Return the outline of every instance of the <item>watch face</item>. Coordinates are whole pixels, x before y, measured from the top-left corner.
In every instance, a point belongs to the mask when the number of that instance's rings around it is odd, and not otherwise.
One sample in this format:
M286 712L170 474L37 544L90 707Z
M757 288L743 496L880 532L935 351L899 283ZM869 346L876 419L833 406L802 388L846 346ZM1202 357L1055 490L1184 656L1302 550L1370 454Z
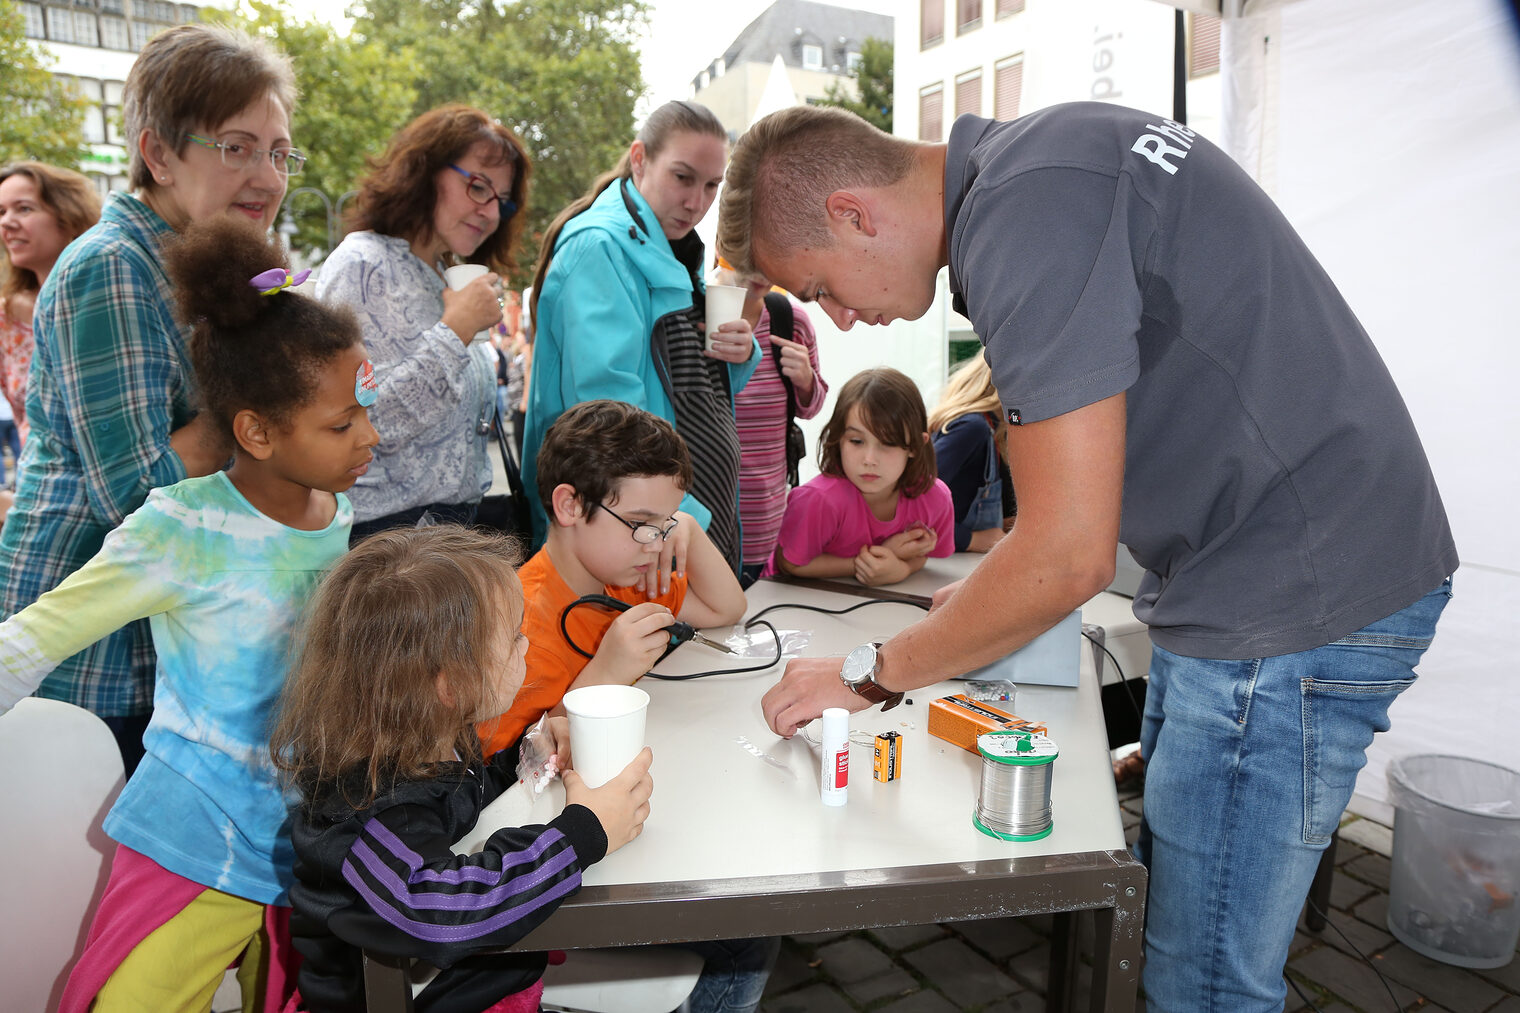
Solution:
M876 649L872 644L866 644L853 649L846 657L841 670L841 677L846 684L854 686L869 680L875 671Z

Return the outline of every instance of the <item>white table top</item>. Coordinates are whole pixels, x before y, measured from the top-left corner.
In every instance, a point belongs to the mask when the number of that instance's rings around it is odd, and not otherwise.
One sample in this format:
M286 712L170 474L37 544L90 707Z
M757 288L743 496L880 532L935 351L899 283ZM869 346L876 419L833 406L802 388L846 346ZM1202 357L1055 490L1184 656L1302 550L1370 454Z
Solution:
M825 873L1123 849L1124 842L1099 699L1091 668L1086 664L1079 689L1020 687L1017 708L1021 716L1045 722L1060 751L1052 773L1053 834L1035 843L1009 843L984 835L971 824L981 772L977 755L927 734L928 703L934 697L961 689L956 682L913 692L908 703L884 714L875 708L852 716L852 730L872 733L894 729L905 736L902 778L889 784L873 781L871 745L852 744L849 801L845 807L825 807L820 800L819 749L800 735L786 741L764 725L759 698L779 678L779 668L679 682L641 681L651 696L646 736L654 751L652 812L641 837L586 872L586 886ZM840 618L792 609L772 615L781 629L812 629L809 656L842 654L862 642L887 636L923 615L915 606L882 602ZM783 600L838 608L859 602L858 598L764 581L749 589L750 613ZM665 674L679 674L743 664L703 646L688 642L658 667Z

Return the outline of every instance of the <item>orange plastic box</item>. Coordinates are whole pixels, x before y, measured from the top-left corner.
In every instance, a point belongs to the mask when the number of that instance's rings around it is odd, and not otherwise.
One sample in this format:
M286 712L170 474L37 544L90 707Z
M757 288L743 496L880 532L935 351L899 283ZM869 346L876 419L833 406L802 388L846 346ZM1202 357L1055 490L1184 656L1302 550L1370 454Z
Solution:
M955 694L930 701L928 728L930 734L973 752L977 751L976 740L979 735L993 731L1024 731L1048 735L1047 727L1042 723L1032 722L1000 709L989 702L974 700L964 694Z

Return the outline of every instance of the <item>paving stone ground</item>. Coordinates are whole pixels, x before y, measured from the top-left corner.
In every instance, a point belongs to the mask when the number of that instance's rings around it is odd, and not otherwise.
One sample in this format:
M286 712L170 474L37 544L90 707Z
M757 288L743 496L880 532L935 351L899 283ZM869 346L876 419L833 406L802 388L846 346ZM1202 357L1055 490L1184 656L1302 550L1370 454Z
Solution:
M1044 1010L1051 924L1049 917L928 925L786 938L760 1013L1033 1013ZM1520 1013L1520 958L1497 970L1469 970L1434 961L1403 946L1387 931L1390 832L1369 820L1366 827L1347 824L1338 847L1326 928L1317 934L1301 922L1289 955L1286 1013L1316 1010L1326 1013ZM1131 842L1138 828L1143 798L1140 789L1121 793L1124 826ZM1091 976L1083 966L1076 993L1076 1008L1085 1011ZM1144 995L1137 999L1136 1010L1145 1011Z

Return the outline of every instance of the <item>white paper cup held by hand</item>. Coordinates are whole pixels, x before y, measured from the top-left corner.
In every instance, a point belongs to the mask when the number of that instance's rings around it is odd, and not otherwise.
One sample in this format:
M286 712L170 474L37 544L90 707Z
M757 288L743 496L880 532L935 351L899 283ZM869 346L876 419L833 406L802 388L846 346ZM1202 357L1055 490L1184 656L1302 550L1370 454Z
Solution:
M712 334L723 324L741 319L746 290L742 287L709 283L706 287L705 316L706 325L705 346L709 352L712 348Z
M444 278L450 289L457 291L463 288L476 278L489 273L489 268L480 264L463 264L446 268L444 272Z
M645 722L649 696L641 688L619 685L595 685L573 690L564 696L563 703L568 714L570 727L572 768L580 774L587 787L597 788L617 775L639 754L645 744Z

